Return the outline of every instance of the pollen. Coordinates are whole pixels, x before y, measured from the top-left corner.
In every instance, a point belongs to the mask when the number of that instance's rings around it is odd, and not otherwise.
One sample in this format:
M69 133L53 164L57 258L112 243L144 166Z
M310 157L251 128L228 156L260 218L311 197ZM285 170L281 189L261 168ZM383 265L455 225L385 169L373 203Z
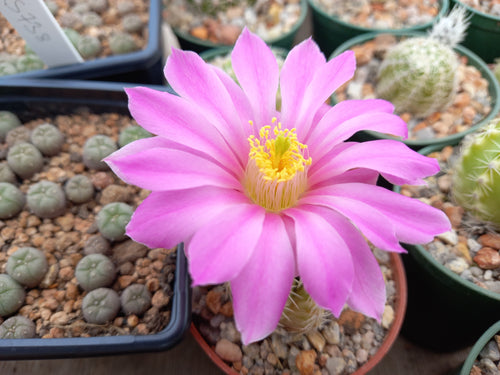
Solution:
M295 129L282 129L281 124L274 117L272 121L273 127L269 125L264 126L259 130L258 137L252 134L248 139L250 146L249 158L244 179L244 185L248 196L257 204L273 212L278 212L295 204L307 187L307 170L312 161L307 155L307 146L298 141Z

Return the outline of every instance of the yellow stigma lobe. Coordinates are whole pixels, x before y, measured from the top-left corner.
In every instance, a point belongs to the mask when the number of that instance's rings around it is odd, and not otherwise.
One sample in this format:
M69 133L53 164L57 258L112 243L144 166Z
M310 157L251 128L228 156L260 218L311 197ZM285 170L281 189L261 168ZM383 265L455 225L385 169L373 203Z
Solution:
M246 170L244 184L247 194L253 201L270 211L277 212L294 205L307 187L307 168L311 163L311 158L305 158L304 153L307 146L298 141L295 129L282 129L278 122L272 129L269 125L263 126L259 131L259 137L251 135L248 139L250 145L249 160ZM277 122L274 117L272 123Z

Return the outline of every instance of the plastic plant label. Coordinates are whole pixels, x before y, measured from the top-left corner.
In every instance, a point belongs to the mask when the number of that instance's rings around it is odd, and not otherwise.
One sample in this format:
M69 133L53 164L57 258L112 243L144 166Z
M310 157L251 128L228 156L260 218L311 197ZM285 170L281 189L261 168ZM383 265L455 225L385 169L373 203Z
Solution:
M76 49L71 43L45 4L43 0L0 0L0 11L17 31L25 40L27 44L40 58L48 67L53 67L79 63L84 61Z

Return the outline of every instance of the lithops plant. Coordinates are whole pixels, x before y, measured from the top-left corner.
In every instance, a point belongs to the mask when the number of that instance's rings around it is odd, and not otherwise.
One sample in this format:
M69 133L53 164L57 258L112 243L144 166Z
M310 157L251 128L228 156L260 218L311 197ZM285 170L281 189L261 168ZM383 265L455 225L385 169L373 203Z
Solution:
M58 128L52 124L46 123L37 126L31 133L30 139L32 144L33 144L40 150L43 155L49 156L53 156L58 154L61 150L63 146L64 142L64 136Z
M85 255L94 254L98 253L99 254L106 254L110 252L111 248L109 241L105 239L102 235L98 234L88 238L84 245L83 251Z
M122 293L120 297L122 309L127 315L131 314L140 315L144 313L151 305L151 294L145 285L141 284L132 284L125 289Z
M302 282L298 279L294 279L292 289L286 303L279 325L289 332L300 334L307 333L322 327L330 313L317 305L307 292L306 292Z
M143 128L136 125L132 125L125 128L120 132L118 141L119 147L123 147L127 144L139 139L150 137L153 135Z
M106 163L101 160L108 156L113 152L117 150L117 146L115 141L106 135L99 134L89 138L85 143L83 149L83 158L84 164L90 169L105 170L109 169Z
M500 229L500 119L496 118L475 133L468 136L463 142L459 158L454 167L452 183L452 194L457 203L479 220L490 224L497 229Z
M18 214L23 208L26 200L24 195L18 187L9 182L0 182L0 219L5 219L10 218Z
M123 32L118 32L110 36L109 41L109 46L113 54L123 54L132 52L137 50L138 46L133 36L127 33Z
M102 48L100 40L97 37L89 35L85 35L80 37L76 43L76 47L79 52L83 58L91 58L97 56L100 52Z
M10 130L21 125L21 121L20 120L15 113L8 111L0 111L0 142L4 142L7 134Z
M68 199L73 202L77 204L85 203L89 201L93 198L95 190L93 185L91 181L87 176L79 174L72 177L65 183L64 188L65 193Z
M86 322L97 324L103 324L113 319L117 314L120 308L120 299L118 295L114 290L107 288L99 288L91 291L83 298L82 305L82 313Z
M5 141L9 148L10 147L18 143L25 142L29 142L30 140L31 130L24 126L19 126L15 128L10 130L9 130L7 134L6 133Z
M9 256L6 266L6 272L15 280L21 284L30 287L35 287L42 281L48 269L48 263L45 254L41 251L32 247L21 247Z
M16 60L16 64L15 64L17 72L19 73L26 72L34 70L43 69L45 65L44 64L43 62L37 55L33 54L27 54L23 56L21 56Z
M43 156L39 150L32 144L27 142L22 142L16 144L9 149L7 156L7 162L9 166L14 172L17 175L24 179L30 178L31 177L42 169L43 165Z
M0 182L5 182L14 183L18 180L15 174L9 166L7 162L3 161L4 162L0 162Z
M27 205L31 212L41 218L54 218L63 214L66 206L66 198L63 189L56 183L47 180L43 180L30 186L27 192Z
M9 318L3 322L0 326L0 339L24 339L31 338L35 337L36 331L35 325L33 321L21 315L17 315Z
M112 261L107 257L105 255L96 253L97 254L90 254L81 259L78 263L75 270L75 276L81 288L88 291L103 287L107 287L112 283L116 275L116 269Z
M101 234L106 238L112 241L119 241L125 239L125 233L126 227L130 220L134 210L132 206L122 202L113 202L104 206L97 215L96 220L97 226Z
M0 316L7 316L12 314L16 312L21 306L24 302L25 296L26 294L24 288L16 281L10 276L6 274L0 274Z
M468 23L465 8L455 7L448 16L442 18L427 36L409 38L400 42L388 51L378 71L376 90L376 95L393 103L397 113L408 112L418 117L425 117L437 111L443 110L453 102L458 88L458 57L453 48L463 40Z

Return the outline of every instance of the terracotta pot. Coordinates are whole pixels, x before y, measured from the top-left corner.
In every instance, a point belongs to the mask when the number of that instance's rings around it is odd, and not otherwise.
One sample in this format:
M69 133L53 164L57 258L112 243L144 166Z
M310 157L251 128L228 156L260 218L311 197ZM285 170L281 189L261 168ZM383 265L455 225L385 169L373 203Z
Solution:
M362 375L366 374L380 362L389 351L398 336L403 320L405 314L407 298L407 292L406 277L403 265L400 256L394 253L390 253L393 276L396 288L396 294L394 310L394 320L383 341L377 352L365 363L351 375ZM233 369L216 354L213 346L209 345L202 336L194 323L191 323L190 330L191 334L212 361L216 365L226 374L231 375L236 375L240 374Z

